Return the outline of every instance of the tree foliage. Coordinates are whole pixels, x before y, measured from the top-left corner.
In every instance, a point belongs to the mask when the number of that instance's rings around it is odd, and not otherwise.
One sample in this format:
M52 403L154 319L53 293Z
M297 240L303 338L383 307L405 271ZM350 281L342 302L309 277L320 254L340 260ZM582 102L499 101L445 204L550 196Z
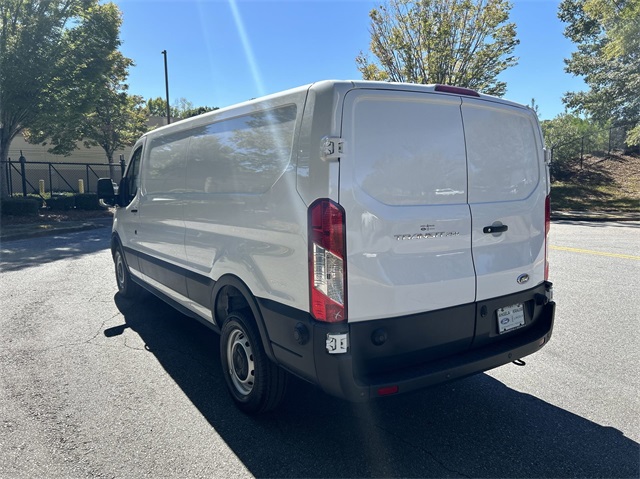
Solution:
M113 66L113 53L119 46L120 13L113 3L101 3L97 0L1 0L0 5L0 160L6 160L11 142L17 134L26 129L35 137L48 136L53 153L67 153L73 149L81 135L82 117L92 106L98 90L104 83L104 79Z
M181 96L170 108L170 112L172 120L179 120L188 118L219 109L217 107L213 107L205 106L195 107L194 104ZM157 97L146 100L146 106L150 116L166 117L167 113L166 106L166 102L162 97Z
M506 0L390 0L385 4L370 11L370 51L375 57L374 62L363 52L355 59L364 79L416 83L436 83L462 86L501 96L506 92L506 83L498 80L498 75L507 68L516 64L517 60L513 53L517 43L515 23L508 23L511 4Z
M606 136L606 132L598 125L592 121L570 113L564 113L551 120L546 120L541 123L541 127L544 135L545 143L547 147L555 150L554 159L558 161L568 160L579 156L580 148L580 138L602 134Z
M148 111L150 116L162 117L166 117L167 113L166 106L166 101L160 97L151 98L146 101L146 107Z
M539 106L536 101L535 98L532 98L530 103L529 106L535 113L538 117L540 116L539 107Z
M188 118L219 109L218 107L199 106L201 107L194 107L181 111L181 119L185 119Z
M114 63L115 67L104 86L100 89L93 107L85 117L82 129L85 147L100 146L104 150L109 162L113 162L113 156L115 151L134 144L137 139L147 128L147 120L148 116L142 97L128 94L128 86L125 82L128 75L128 69L132 61L122 56L121 52L113 52L116 59Z
M589 87L588 91L567 93L563 100L569 109L588 114L598 123L631 124L638 126L630 130L626 141L631 145L640 144L640 82L640 0L563 0L559 9L559 18L567 24L565 35L577 45L577 49L566 62L566 71L578 76L582 76Z

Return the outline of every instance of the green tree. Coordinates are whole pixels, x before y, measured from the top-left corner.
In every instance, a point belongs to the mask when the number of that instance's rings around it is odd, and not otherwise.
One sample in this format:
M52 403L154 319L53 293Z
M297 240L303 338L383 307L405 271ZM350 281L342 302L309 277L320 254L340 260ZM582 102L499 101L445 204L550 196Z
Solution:
M576 50L566 62L566 71L578 76L582 76L589 87L588 91L567 93L562 100L570 110L587 114L600 124L626 124L637 125L628 132L627 143L631 145L640 144L640 79L640 0L565 0L560 4L558 17L567 24L564 35L578 45Z
M120 52L114 52L115 59L114 63L115 67L100 91L91 110L85 117L82 130L85 147L100 146L104 151L110 164L114 161L113 155L115 151L134 144L137 139L147 128L147 113L142 97L128 94L128 86L125 82L128 75L128 69L133 63L130 59L124 58Z
M113 66L113 53L119 46L120 12L113 3L102 4L97 0L0 0L0 160L7 160L10 144L17 134L28 128L32 138L50 137L52 153L67 153L76 147L76 142L81 136L83 114L89 111L104 79ZM6 195L6 177L0 178L0 192Z
M162 117L166 117L166 101L160 97L151 98L146 101L146 107L150 116Z
M385 4L370 11L370 50L377 60L371 61L368 55L361 53L356 59L357 66L364 79L416 83L437 83L461 86L500 96L506 92L506 83L498 80L498 75L507 68L516 64L518 59L512 55L517 43L515 23L508 23L511 4L505 0L390 0Z
M204 113L216 110L219 108L206 106L194 107L193 103L184 98L180 97L170 108L170 112L172 120L179 120L184 119ZM160 97L147 99L146 106L150 116L166 117L166 101Z
M539 106L536 101L535 98L532 98L530 103L529 106L536 114L539 118L540 113L539 112Z
M592 121L570 113L563 113L550 120L545 120L541 124L546 146L557 150L554 155L556 160L562 161L574 158L579 155L580 149L580 138L582 137L595 135L602 131L600 127ZM560 147L569 146L561 151Z
M582 118L574 114L565 112L550 120L541 121L541 125L546 145L552 152L551 172L554 179L562 179L571 169L571 162L580 158L582 154L590 153L597 149L601 148L605 151L608 144L608 138L607 131L602 126L587 118Z
M171 110L172 118L179 119L185 119L184 113L185 111L194 109L194 104L183 97L178 98L180 99L175 100L172 106L171 105Z
M214 107L202 106L200 107L194 107L184 110L181 114L183 119L189 118L195 116L212 111L219 109L219 107Z

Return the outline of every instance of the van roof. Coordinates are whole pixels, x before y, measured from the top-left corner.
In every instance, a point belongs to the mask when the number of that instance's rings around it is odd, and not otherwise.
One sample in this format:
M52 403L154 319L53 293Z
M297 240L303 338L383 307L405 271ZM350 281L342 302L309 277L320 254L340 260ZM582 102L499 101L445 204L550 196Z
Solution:
M335 83L351 83L353 88L362 89L397 90L435 93L443 95L449 95L460 96L462 93L454 93L439 91L436 88L443 85L431 84L419 84L395 82L368 81L364 80L354 80L347 82L332 81ZM497 97L477 92L477 98L479 98L515 107L526 108L524 105Z
M441 95L458 96L462 94L437 90L438 84L421 84L359 80L323 80L278 92L221 108L217 110L166 125L147 132L142 136L153 135L166 129L174 129L177 124L185 127L189 124L204 118L218 116L230 110L242 107L249 107L253 105L304 92L312 88L329 88L336 87L344 90L355 89L396 90L419 92L427 92ZM529 108L524 105L497 97L484 94L478 92L475 98L524 109Z

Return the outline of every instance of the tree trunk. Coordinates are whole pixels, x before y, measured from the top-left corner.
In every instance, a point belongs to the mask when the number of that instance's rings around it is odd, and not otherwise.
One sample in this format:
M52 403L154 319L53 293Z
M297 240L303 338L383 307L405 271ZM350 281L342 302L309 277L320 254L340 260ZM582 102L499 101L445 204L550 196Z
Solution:
M107 158L109 166L109 174L112 179L116 178L117 168L116 170L117 165L114 163L113 156L113 151L103 147L105 151Z
M0 127L0 197L8 197L10 192L7 173L8 169L8 164L7 164L10 146L12 141L20 130L13 131L6 127Z

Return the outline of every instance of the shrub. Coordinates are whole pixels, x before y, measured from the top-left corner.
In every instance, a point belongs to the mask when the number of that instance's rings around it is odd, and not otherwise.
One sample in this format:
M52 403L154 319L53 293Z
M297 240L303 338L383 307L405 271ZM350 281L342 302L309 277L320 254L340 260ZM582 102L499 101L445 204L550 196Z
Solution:
M53 196L49 199L46 200L47 207L52 210L58 211L65 210L69 210L75 208L75 196L62 195L60 196Z
M0 207L2 215L27 216L37 216L41 205L41 200L33 198L9 198L1 200Z
M75 205L77 209L82 210L98 210L103 209L99 201L97 194L93 193L87 193L85 194L79 194L75 196Z

